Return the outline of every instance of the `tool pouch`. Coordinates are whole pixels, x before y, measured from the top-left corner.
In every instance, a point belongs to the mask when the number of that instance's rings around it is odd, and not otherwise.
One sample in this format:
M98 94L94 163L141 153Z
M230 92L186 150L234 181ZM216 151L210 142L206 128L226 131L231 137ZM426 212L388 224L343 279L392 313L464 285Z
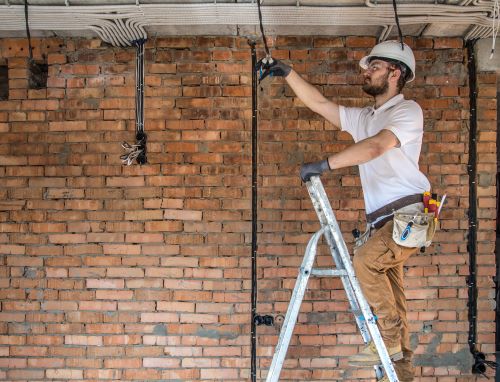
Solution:
M437 228L437 222L434 213L426 213L421 211L421 203L417 203L403 208L395 212L394 215L393 240L400 246L413 248L424 247L428 247L431 243Z

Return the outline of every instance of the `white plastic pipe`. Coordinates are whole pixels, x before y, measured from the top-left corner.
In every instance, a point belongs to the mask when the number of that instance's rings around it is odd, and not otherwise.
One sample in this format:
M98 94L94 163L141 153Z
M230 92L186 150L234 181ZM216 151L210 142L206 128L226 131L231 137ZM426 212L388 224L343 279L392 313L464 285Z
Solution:
M116 46L130 46L132 41L147 37L146 28L150 26L230 25L259 25L256 4L215 3L211 2L194 4L157 4L90 6L31 6L29 21L31 30L92 30L103 40ZM365 0L365 7L266 6L262 8L263 24L269 26L352 26L361 25L380 26L384 28L383 37L387 37L395 21L392 5L388 4L376 5L369 0ZM398 8L400 23L404 25L434 23L444 23L454 25L474 24L467 36L490 37L494 2L490 0L464 0L461 4L468 5L410 4L401 4ZM20 5L0 6L0 30L12 31L25 29L24 6Z

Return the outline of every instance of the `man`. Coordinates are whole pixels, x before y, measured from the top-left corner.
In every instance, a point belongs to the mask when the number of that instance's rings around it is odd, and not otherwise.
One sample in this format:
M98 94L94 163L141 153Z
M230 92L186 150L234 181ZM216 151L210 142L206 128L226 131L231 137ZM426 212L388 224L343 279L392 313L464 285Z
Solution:
M322 161L304 164L300 170L303 182L326 171L358 165L364 196L367 218L373 230L372 235L365 244L355 250L353 264L363 292L378 319L378 325L388 351L395 363L395 369L401 382L414 381L414 370L411 364L412 351L410 345L406 313L407 307L403 286L403 263L418 249L399 246L392 238L392 215L395 210L414 204L420 207L423 192L430 190L429 182L418 166L423 133L423 116L421 108L413 101L405 100L401 92L406 82L415 79L415 59L412 51L407 45L396 41L386 41L375 46L369 54L360 61L364 79L363 91L374 97L375 103L373 107L357 108L347 108L328 100L314 87L303 79L290 67L278 61L260 63L263 70L262 78L268 75L284 77L289 85L305 105L325 118L337 127L351 134L355 143L342 151L331 155ZM381 363L374 345L370 343L366 348L349 359L350 364L356 366L370 366Z

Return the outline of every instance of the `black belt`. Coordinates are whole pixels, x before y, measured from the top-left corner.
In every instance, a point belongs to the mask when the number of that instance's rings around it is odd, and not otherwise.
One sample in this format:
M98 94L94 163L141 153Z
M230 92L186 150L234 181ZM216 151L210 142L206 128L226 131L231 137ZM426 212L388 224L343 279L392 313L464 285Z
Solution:
M391 220L395 210L397 210L412 204L418 203L423 201L423 194L414 194L399 199L384 206L371 213L366 215L367 221L369 223L376 229L380 228L386 223ZM376 220L382 217L385 217L378 221ZM376 222L375 225L371 223Z

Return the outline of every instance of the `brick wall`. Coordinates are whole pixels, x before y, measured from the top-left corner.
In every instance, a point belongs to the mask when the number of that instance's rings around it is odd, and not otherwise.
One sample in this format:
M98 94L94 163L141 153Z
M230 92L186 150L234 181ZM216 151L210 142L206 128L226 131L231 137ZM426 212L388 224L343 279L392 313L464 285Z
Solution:
M121 166L121 141L134 141L135 50L109 47L97 40L34 40L34 55L49 59L48 89L27 90L27 41L0 39L0 57L9 67L9 100L0 102L0 266L0 380L119 380L244 381L250 377L251 107L250 49L245 38L225 37L158 38L147 43L145 112L149 165ZM468 257L466 246L468 194L468 91L465 52L461 39L422 39L408 41L415 49L419 74L404 94L419 101L425 112L425 135L421 165L437 191L449 193L436 243L424 253L409 259L406 270L412 337L420 381L470 381L471 358L468 351L467 291ZM284 315L308 238L319 227L307 193L298 177L298 164L340 150L351 142L348 137L302 106L281 79L265 80L259 88L259 314ZM374 378L371 371L348 368L346 358L361 345L338 279L311 280L283 373L283 380L349 381ZM494 273L496 137L496 74L482 74L479 78L478 194L479 198L478 264L479 306L478 344L490 357L494 350ZM287 37L271 40L275 57L286 59L328 96L346 105L364 105L370 102L360 89L358 61L376 41L372 38ZM341 170L324 179L338 220L351 245L350 230L364 225L363 201L356 168ZM258 327L259 376L266 375L279 327ZM324 249L317 260L320 265L332 264Z

